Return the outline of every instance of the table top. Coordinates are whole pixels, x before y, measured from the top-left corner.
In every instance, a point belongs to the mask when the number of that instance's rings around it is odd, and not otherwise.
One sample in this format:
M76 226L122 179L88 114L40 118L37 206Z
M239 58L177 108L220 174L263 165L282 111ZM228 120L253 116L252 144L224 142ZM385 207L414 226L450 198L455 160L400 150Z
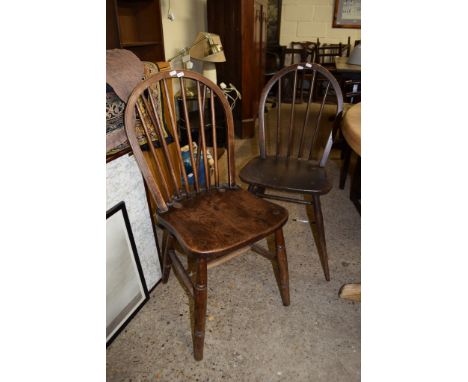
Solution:
M342 129L343 135L350 147L360 156L361 154L361 102L352 106L345 114L342 123Z
M335 64L337 72L353 72L360 73L361 71L361 65L347 64L348 57L335 57Z

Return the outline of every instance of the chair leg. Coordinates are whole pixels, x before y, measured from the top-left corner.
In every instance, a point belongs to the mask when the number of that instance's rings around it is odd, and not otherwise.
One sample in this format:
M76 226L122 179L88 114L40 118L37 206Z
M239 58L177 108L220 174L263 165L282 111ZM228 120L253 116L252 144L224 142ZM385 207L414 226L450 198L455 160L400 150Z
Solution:
M276 253L279 271L279 282L280 292L282 300L284 306L290 306L289 280L288 267L287 258L284 239L282 227L275 232L275 237Z
M360 215L361 211L360 205L361 203L361 157L359 156L357 160L357 161L352 178L350 190L350 198L356 207Z
M349 168L351 156L351 150L349 146L346 142L343 142L343 147L342 152L343 160L342 165L340 169L340 178L339 187L340 189L344 189L345 184L348 172L349 172Z
M207 300L207 263L205 258L198 258L196 262L196 278L194 286L194 338L194 358L198 361L203 359L203 355L205 331Z
M173 251L174 237L170 234L168 234L164 244L163 264L162 275L162 281L165 285L168 281L172 264L172 262L169 255L169 251Z
M326 246L325 233L324 227L323 218L321 207L320 196L318 195L313 195L313 201L315 220L318 236L316 242L320 260L326 280L330 281L329 269L328 264L328 258Z

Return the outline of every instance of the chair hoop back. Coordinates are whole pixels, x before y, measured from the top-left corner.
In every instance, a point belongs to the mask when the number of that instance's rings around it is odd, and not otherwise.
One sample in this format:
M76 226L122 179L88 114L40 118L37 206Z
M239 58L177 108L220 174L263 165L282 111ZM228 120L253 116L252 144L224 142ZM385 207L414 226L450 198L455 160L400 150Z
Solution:
M209 191L213 185L217 188L221 188L218 160L218 151L216 135L220 128L224 128L226 132L227 156L227 187L235 187L234 146L234 135L232 111L225 95L218 86L206 78L195 72L184 70L158 73L137 85L130 96L125 110L125 129L134 155L141 172L160 213L166 212L179 201L200 192ZM180 99L182 105L177 122L174 104L168 82L180 86ZM189 109L186 88L188 83L195 84L196 95L190 100L197 103L198 111L195 111L195 120ZM145 137L146 146L142 144L137 131L137 118L141 119L142 133ZM168 114L162 117L158 110L160 102L167 106ZM191 132L198 128L198 145L195 152L195 141ZM182 129L185 133L187 147L181 147L182 137ZM169 144L175 144L175 153L171 155ZM209 141L213 151L208 150ZM184 158L183 150L188 155ZM224 125L219 124L220 119Z
M335 77L325 68L318 64L305 62L283 68L271 78L265 86L261 94L259 106L259 136L260 158L267 158L267 147L265 125L265 102L274 85L276 90L277 111L271 110L270 113L276 113L276 132L275 136L276 144L275 156L281 156L281 149L286 145L286 158L295 155L294 141L299 137L297 155L298 159L312 159L313 154L318 148L320 142L317 138L323 122L322 114L327 100L336 104L336 112L334 112L334 124L323 148L322 155L318 160L321 167L325 166L333 143L333 139L340 123L343 110L343 97L341 89ZM306 96L306 109L304 113L304 122L298 126L296 119L296 105L298 98L296 94L298 89L302 92L304 80L310 83ZM281 122L281 108L282 98L289 88L291 108L287 133L287 139L281 139L280 131L284 130L286 124ZM305 144L306 128L312 124L310 116L312 103L320 103L315 121L315 125L310 144ZM308 150L306 146L310 146L308 156L303 152ZM295 131L299 129L300 135Z

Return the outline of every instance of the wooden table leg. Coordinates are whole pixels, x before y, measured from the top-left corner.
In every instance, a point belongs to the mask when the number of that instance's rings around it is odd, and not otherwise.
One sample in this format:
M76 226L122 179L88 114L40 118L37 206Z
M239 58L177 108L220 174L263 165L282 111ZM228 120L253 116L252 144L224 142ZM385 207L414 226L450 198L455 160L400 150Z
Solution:
M360 215L361 211L361 158L359 155L354 171L350 189L350 198L356 207Z

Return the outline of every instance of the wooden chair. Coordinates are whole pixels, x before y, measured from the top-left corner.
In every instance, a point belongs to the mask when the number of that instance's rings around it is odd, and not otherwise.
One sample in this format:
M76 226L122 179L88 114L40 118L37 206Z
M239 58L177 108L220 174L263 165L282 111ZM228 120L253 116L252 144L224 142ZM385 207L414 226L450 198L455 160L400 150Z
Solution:
M290 304L287 260L282 228L288 218L287 209L263 200L240 188L235 182L233 117L227 99L219 87L198 73L179 71L161 72L142 82L136 87L129 98L125 114L125 127L133 153L150 192L157 205L157 222L165 230L166 238L163 247L163 283L167 282L171 268L175 272L194 300L194 331L193 342L195 359L200 361L203 357L207 300L207 269L223 262L250 249L273 261L279 271L279 287L282 301L285 306ZM180 137L172 130L172 136L179 153L175 159L168 154L166 140L161 139L163 156L157 156L153 145L146 145L146 153L152 154L152 164L148 163L143 152L145 146L140 146L135 130L137 117L141 118L146 137L156 134L161 137L164 126L175 126L175 110L169 106L168 125L155 110L158 98L168 94L167 88L170 81L180 84L184 118L190 125L185 89L192 86L197 90L199 121L205 121L205 113L211 122L209 130L200 122L200 138L198 154L194 152L190 126L184 129L189 141L188 161L184 161L180 146ZM227 135L227 154L218 159L218 149L216 145L216 124L219 119L215 114L220 108L223 112ZM194 264L194 281L176 254L176 248L184 253ZM276 254L254 243L274 233ZM167 168L168 178L159 185L150 169L153 165L160 174ZM208 161L207 135L212 135L212 167ZM187 171L187 164L192 170Z
M305 41L291 41L291 49L286 49L286 55L285 66L294 65L292 64L303 62L307 62L311 63L315 62L316 56L316 48L320 45L317 38L317 42ZM297 94L296 101L298 103L303 103L304 101L303 97L305 89L305 85L309 83L311 79L302 71L298 79L296 90ZM293 90L290 88L288 93L284 93L284 96L291 95ZM283 97L285 100L285 102L290 102L290 96L288 97ZM289 56L292 59L288 59Z
M348 37L348 43L346 44L341 43L335 44L321 44L319 41L316 47L315 62L326 68L330 72L335 76L340 83L340 77L336 70L335 59L336 57L349 56L350 52L350 37ZM320 95L323 91L326 83L319 80L316 87L316 92L313 97L321 96Z
M315 240L326 281L330 280L324 228L320 196L329 192L332 186L326 174L325 167L341 117L343 109L343 98L339 84L330 72L318 64L302 63L282 69L267 83L261 95L259 109L259 139L260 155L249 162L240 172L240 179L249 184L249 191L261 197L303 204L312 206L314 211L314 221L317 233ZM295 85L302 71L313 77L305 105L296 105L294 101L290 105L282 105L282 84L289 75ZM268 131L263 110L267 95L274 84L278 84L277 101L278 105L276 113L269 113ZM326 82L326 90L320 103L313 103L312 95L318 79ZM304 200L274 193L271 190L289 193L308 195ZM325 115L325 108L328 114L334 114L332 123ZM335 95L329 95L333 89ZM285 114L290 107L289 115Z
M350 51L351 50L350 37L348 37L348 41L346 44L342 43L334 44L322 44L318 42L316 47L315 62L327 68L329 71L334 72L335 68L335 57L340 57L345 56L349 57Z

